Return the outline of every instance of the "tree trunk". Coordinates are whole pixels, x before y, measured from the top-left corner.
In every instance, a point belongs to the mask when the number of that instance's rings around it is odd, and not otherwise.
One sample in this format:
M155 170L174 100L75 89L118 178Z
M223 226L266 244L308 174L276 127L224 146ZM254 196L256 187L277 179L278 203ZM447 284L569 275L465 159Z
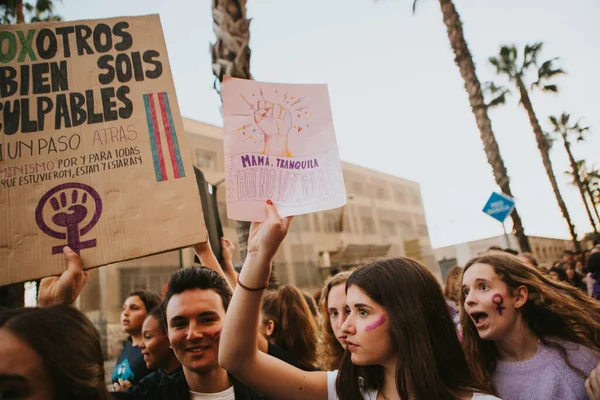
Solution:
M513 197L506 168L500 154L499 147L494 135L483 97L480 83L477 77L473 60L465 40L461 21L452 0L439 0L450 43L455 55L455 62L465 83L465 88L468 94L471 107L475 117L488 162L492 168L495 180L503 193ZM528 238L525 234L519 214L515 208L511 214L513 229L517 238L522 252L530 252L531 249Z
M563 141L565 149L568 155L571 166L576 183L581 196L593 230L597 235L598 231L587 201L583 185L575 159L572 153L570 148L570 144L567 139L563 133Z
M589 185L586 181L585 184L585 189L591 202L592 208L596 216L597 221L600 222L600 216L598 212L597 205L598 207L597 201L596 201L591 189L590 189Z
M228 76L245 79L252 79L250 72L250 60L251 52L249 47L250 35L249 29L250 21L246 16L246 0L212 0L213 29L216 36L216 42L210 46L212 58L212 63L213 73L220 83L224 76Z
M581 246L578 240L574 225L572 223L568 210L560 192L555 175L553 171L552 165L549 154L550 147L544 135L532 106L528 93L522 82L518 81L517 84L519 90L521 103L525 109L528 115L542 159L546 174L550 182L556 199L562 214L568 225L571 237L577 251L581 251Z
M23 0L16 0L15 3L15 8L16 22L17 24L21 24L25 22L24 19L24 9Z
M250 60L251 52L249 47L250 35L249 29L250 21L246 16L246 0L212 0L213 29L216 37L216 42L210 46L213 73L216 78L214 86L220 95L220 89L217 85L217 81L221 83L224 76L228 76L245 79L252 79L250 72ZM245 221L236 221L236 227L242 264L246 257L250 223ZM278 281L274 264L269 281L270 287L278 287Z

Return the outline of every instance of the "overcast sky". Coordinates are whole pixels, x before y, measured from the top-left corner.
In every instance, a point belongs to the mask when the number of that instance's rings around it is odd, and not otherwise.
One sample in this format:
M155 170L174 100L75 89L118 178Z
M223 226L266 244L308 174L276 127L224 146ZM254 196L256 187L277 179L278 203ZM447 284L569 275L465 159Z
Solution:
M416 16L411 13L412 0L250 0L247 13L251 18L251 71L256 80L290 83L328 83L341 158L345 161L420 182L432 244L436 247L502 234L501 224L480 212L488 197L497 187L487 162L459 72L454 63L438 1L419 0ZM547 129L547 116L566 110L594 127L587 143L574 146L575 155L592 163L600 161L600 45L600 3L596 0L454 0L464 25L465 34L482 82L495 78L487 57L496 54L501 44L545 42L542 58L560 57L568 75L557 80L562 93L556 96L539 94L532 95L533 104L543 127ZM222 126L219 96L214 92L209 47L214 38L210 0L106 0L100 1L63 0L56 10L66 20L160 13L182 116ZM512 182L512 187L527 234L532 235L568 238L568 232L547 179L526 114L513 96L506 107L491 111L492 124ZM568 185L563 173L569 166L563 148L557 145L551 155L561 190L579 233L591 230L581 199L576 189Z

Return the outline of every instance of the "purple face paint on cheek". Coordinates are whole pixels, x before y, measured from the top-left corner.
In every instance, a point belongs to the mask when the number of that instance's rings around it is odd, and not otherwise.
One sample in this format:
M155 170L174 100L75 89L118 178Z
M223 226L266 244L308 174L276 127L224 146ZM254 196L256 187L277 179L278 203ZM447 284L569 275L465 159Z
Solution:
M385 315L381 315L381 317L376 321L366 326L365 331L366 332L372 331L373 330L382 325L386 322L386 318Z
M492 298L492 302L497 306L496 309L499 315L502 316L502 311L507 308L503 306L503 298L500 294L496 293L497 294L494 294Z

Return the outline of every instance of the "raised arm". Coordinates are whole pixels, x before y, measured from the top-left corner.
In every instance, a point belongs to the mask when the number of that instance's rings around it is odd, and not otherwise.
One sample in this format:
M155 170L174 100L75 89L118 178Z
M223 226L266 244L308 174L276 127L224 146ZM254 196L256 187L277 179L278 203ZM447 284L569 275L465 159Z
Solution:
M234 268L233 261L233 252L235 251L235 247L229 239L222 237L221 240L221 244L223 256L223 270L228 279L232 284L233 288L235 288L237 279L237 274Z
M258 333L256 329L263 290L266 288L271 269L272 261L289 228L291 218L280 218L273 204L267 204L267 220L262 223L255 223L251 225L248 243L248 253L239 277L239 281L228 309L220 339L219 354L219 362L228 371L254 390L269 398L300 400L327 400L327 374L323 372L305 372L258 350L256 346Z
M200 260L202 266L214 270L226 279L230 286L232 291L235 287L236 283L234 277L232 280L232 276L225 273L218 261L211 248L210 241L206 241L208 242L197 244L193 246L194 251Z

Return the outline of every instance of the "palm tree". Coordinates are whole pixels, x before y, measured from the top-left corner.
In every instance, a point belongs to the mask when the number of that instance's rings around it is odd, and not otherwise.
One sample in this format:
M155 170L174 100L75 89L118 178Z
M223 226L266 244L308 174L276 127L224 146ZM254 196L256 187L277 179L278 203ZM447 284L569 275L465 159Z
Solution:
M52 0L36 0L34 4L20 0L0 0L0 24L25 23L25 10L29 15L29 22L52 21L59 21L63 19L54 13L54 6L55 2Z
M212 0L213 29L216 36L216 42L210 46L213 74L215 75L214 88L220 94L220 87L224 76L228 76L245 79L252 79L250 72L250 60L251 52L249 47L250 35L249 28L251 20L246 16L246 0ZM242 263L246 259L248 238L250 227L250 222L242 221L236 221L236 227ZM269 282L270 287L278 287L278 280L274 266Z
M600 169L592 169L587 172L588 184L588 188L590 191L590 195L593 200L594 209L597 211L598 204L600 204Z
M548 81L554 77L565 73L555 65L557 59L551 59L538 65L538 55L542 48L542 43L537 43L525 46L522 57L519 57L518 50L514 45L508 46L502 46L497 57L490 57L489 61L496 69L498 75L506 77L508 81L514 85L518 92L521 104L527 112L536 140L547 176L550 182L557 202L569 229L572 238L578 249L577 235L566 206L559 189L550 158L549 151L552 144L542 130L534 110L529 96L528 87L537 88L547 92L558 92L558 87ZM486 83L486 91L495 97L488 102L489 106L497 106L505 103L507 96L510 92L508 88L492 83ZM533 70L538 78L529 85L526 81Z
M600 171L596 170L588 171L584 160L580 160L583 161L583 168L580 174L584 188L588 197L590 201L591 207L594 212L597 221L600 222L600 216L598 210L598 204L599 202L597 193L600 176Z
M598 201L596 192L598 183L594 181L595 177L598 173L598 171L588 171L585 160L578 160L576 163L576 172L573 172L572 168L564 172L564 174L571 178L570 183L572 185L579 188L581 194L582 189L585 195L584 200L587 208L591 203L591 208L594 212L596 216L596 219L600 220L600 217L598 213L597 206Z
M586 185L582 180L582 175L580 172L586 173L585 168L586 170L585 162L578 164L573 155L571 148L570 137L572 137L578 141L584 140L584 134L589 131L589 127L584 127L580 126L580 120L573 124L569 124L570 114L563 112L560 117L550 116L549 120L553 127L553 134L562 138L565 149L569 158L571 168L571 172L574 178L574 183L577 186L583 201L592 227L595 233L598 233L597 228L589 207L586 197Z
M443 17L444 24L446 25L449 41L455 56L455 62L464 81L469 100L476 122L488 161L492 169L495 180L502 192L514 198L510 186L510 180L493 131L491 121L488 115L488 107L484 100L480 82L477 76L474 62L465 39L461 20L452 0L439 0ZM528 238L525 233L520 216L515 208L511 214L511 218L513 222L513 229L517 238L522 252L530 252L531 249ZM414 13L418 0L414 0L413 7Z

